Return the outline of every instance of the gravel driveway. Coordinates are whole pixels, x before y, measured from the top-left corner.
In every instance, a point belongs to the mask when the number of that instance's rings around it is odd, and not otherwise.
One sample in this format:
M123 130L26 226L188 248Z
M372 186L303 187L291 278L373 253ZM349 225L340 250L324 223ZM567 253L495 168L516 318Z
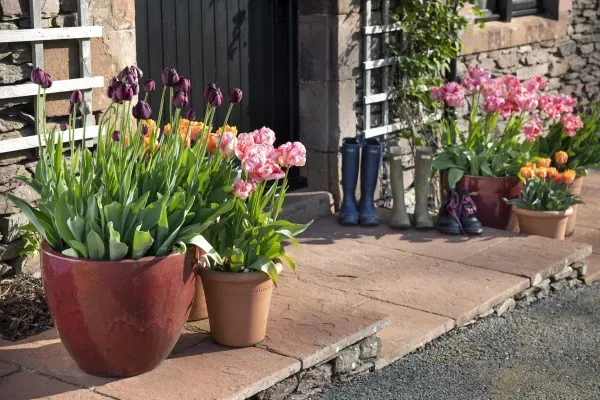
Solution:
M523 399L564 400L600 399L600 283L589 286L564 290L525 308L516 310L502 317L492 316L473 325L452 332L380 371L358 378L352 382L333 387L315 399L432 399L449 400L496 399L519 400Z

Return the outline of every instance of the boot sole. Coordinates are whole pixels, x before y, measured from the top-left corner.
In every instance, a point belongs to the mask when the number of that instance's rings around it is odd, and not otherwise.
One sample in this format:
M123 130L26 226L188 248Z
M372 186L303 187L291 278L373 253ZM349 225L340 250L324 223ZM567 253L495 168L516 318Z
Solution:
M339 221L340 224L346 226L354 226L359 224L359 222L358 218L354 219L351 218L343 219L340 218Z
M457 235L463 235L463 232L459 229L443 228L439 228L438 226L438 231L444 234Z
M483 233L483 228L479 228L477 229L465 229L465 233L469 235L478 235Z

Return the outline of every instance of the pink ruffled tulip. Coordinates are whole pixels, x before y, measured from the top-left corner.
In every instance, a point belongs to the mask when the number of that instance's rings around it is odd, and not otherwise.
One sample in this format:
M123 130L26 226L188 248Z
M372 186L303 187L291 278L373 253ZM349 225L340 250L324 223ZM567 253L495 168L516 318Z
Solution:
M506 102L504 98L495 96L489 96L485 98L483 107L485 112L490 113L497 113L501 110L505 103Z
M298 142L289 142L284 144L279 147L272 153L270 158L276 163L284 168L288 168L294 166L299 167L305 165L306 161L306 151L305 147L302 143Z
M235 197L242 199L247 199L254 191L256 187L255 183L251 181L247 182L241 179L237 179L233 185L233 193Z
M257 144L266 144L270 146L274 144L276 137L275 138L275 133L270 129L266 127L264 127L256 131L252 132L252 134L254 138L254 142Z
M534 142L538 136L539 137L543 135L543 129L539 119L537 116L533 116L529 122L523 128L523 132L526 138L530 142Z
M584 125L579 116L569 113L562 116L561 122L568 136L575 136L577 130L583 129Z

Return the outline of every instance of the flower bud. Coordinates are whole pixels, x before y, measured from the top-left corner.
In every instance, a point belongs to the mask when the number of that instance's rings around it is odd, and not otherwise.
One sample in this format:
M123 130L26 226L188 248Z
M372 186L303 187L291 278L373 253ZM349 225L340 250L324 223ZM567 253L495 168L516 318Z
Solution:
M593 111L591 108L587 108L586 110L586 114L588 115L592 115Z
M588 85L584 84L582 88L582 92L584 93L588 93L589 89Z
M562 151L559 151L555 153L554 158L557 164L562 165L562 164L566 164L568 160L568 155L566 152Z
M176 108L181 109L186 107L188 103L188 98L186 93L180 90L177 90L174 95L172 101L173 106Z
M597 96L597 93L594 93L590 95L589 99L592 101L596 100Z
M60 124L60 129L63 133L64 132L68 129L68 124L64 121L63 120Z
M189 93L191 89L191 82L189 78L183 75L179 77L179 80L177 84L178 89L186 93Z
M241 90L242 89L236 88L229 94L229 101L234 104L240 103L242 99L243 95L243 94Z
M192 109L191 109L187 111L186 115L186 119L188 119L190 121L194 121L196 118L195 111Z
M223 96L220 90L216 88L211 94L208 100L211 105L215 107L219 107L222 104L223 100Z
M134 95L134 90L132 86L132 85L121 83L118 88L117 91L117 96L119 100L119 103L123 101L129 101L133 99Z
M122 99L119 98L118 89L119 88L114 88L112 94L112 101L115 103L121 104L122 103Z
M143 71L137 66L135 65L131 66L131 67L136 77L137 78L139 79L143 77Z
M583 105L580 105L578 109L578 110L580 113L584 112L585 108Z
M180 78L177 72L174 68L166 68L162 71L161 76L162 82L164 86L171 87L175 87L177 84Z
M44 89L51 87L53 82L51 75L46 72L42 69L36 68L31 71L30 80L34 83L39 85Z
M132 89L133 89L134 95L138 95L139 91L139 84L136 82L131 85Z
M83 100L83 96L82 92L78 89L74 90L76 91L73 91L70 97L70 103L73 104L80 104Z
M112 140L116 142L118 142L120 141L121 133L119 130L114 130L112 134Z
M146 119L150 119L152 115L152 110L150 105L145 101L138 101L138 102L132 109L132 116L138 120Z
M119 84L119 82L117 78L116 77L112 77L107 87L106 94L108 98L112 99L113 97L113 93L117 88Z
M154 80L150 79L144 83L144 88L145 92L150 93L151 93L155 90L156 86L156 84Z
M208 101L209 101L210 96L215 90L219 90L215 83L211 83L206 86L206 87L203 95L205 100Z

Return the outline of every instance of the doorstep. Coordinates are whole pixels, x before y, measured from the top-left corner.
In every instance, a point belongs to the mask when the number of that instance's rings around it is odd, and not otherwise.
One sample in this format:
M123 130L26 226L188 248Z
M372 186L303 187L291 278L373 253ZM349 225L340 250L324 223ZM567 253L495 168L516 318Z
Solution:
M341 227L332 216L315 222L299 239L301 252L288 248L298 264L298 276L285 271L274 294L266 340L256 346L244 349L232 349L219 346L210 340L207 320L188 324L170 358L152 372L136 377L118 380L93 377L81 372L65 351L54 329L17 343L0 341L0 393L21 393L14 388L28 381L27 396L58 398L177 399L240 399L250 397L269 399L292 393L305 397L323 385L381 368L454 328L469 324L474 319L508 307L514 298L537 291L565 266L579 263L591 254L591 245L569 241L563 242L487 229L483 236L470 238L443 236L434 231L394 231L383 224L378 227ZM389 212L381 210L383 220L389 217Z

